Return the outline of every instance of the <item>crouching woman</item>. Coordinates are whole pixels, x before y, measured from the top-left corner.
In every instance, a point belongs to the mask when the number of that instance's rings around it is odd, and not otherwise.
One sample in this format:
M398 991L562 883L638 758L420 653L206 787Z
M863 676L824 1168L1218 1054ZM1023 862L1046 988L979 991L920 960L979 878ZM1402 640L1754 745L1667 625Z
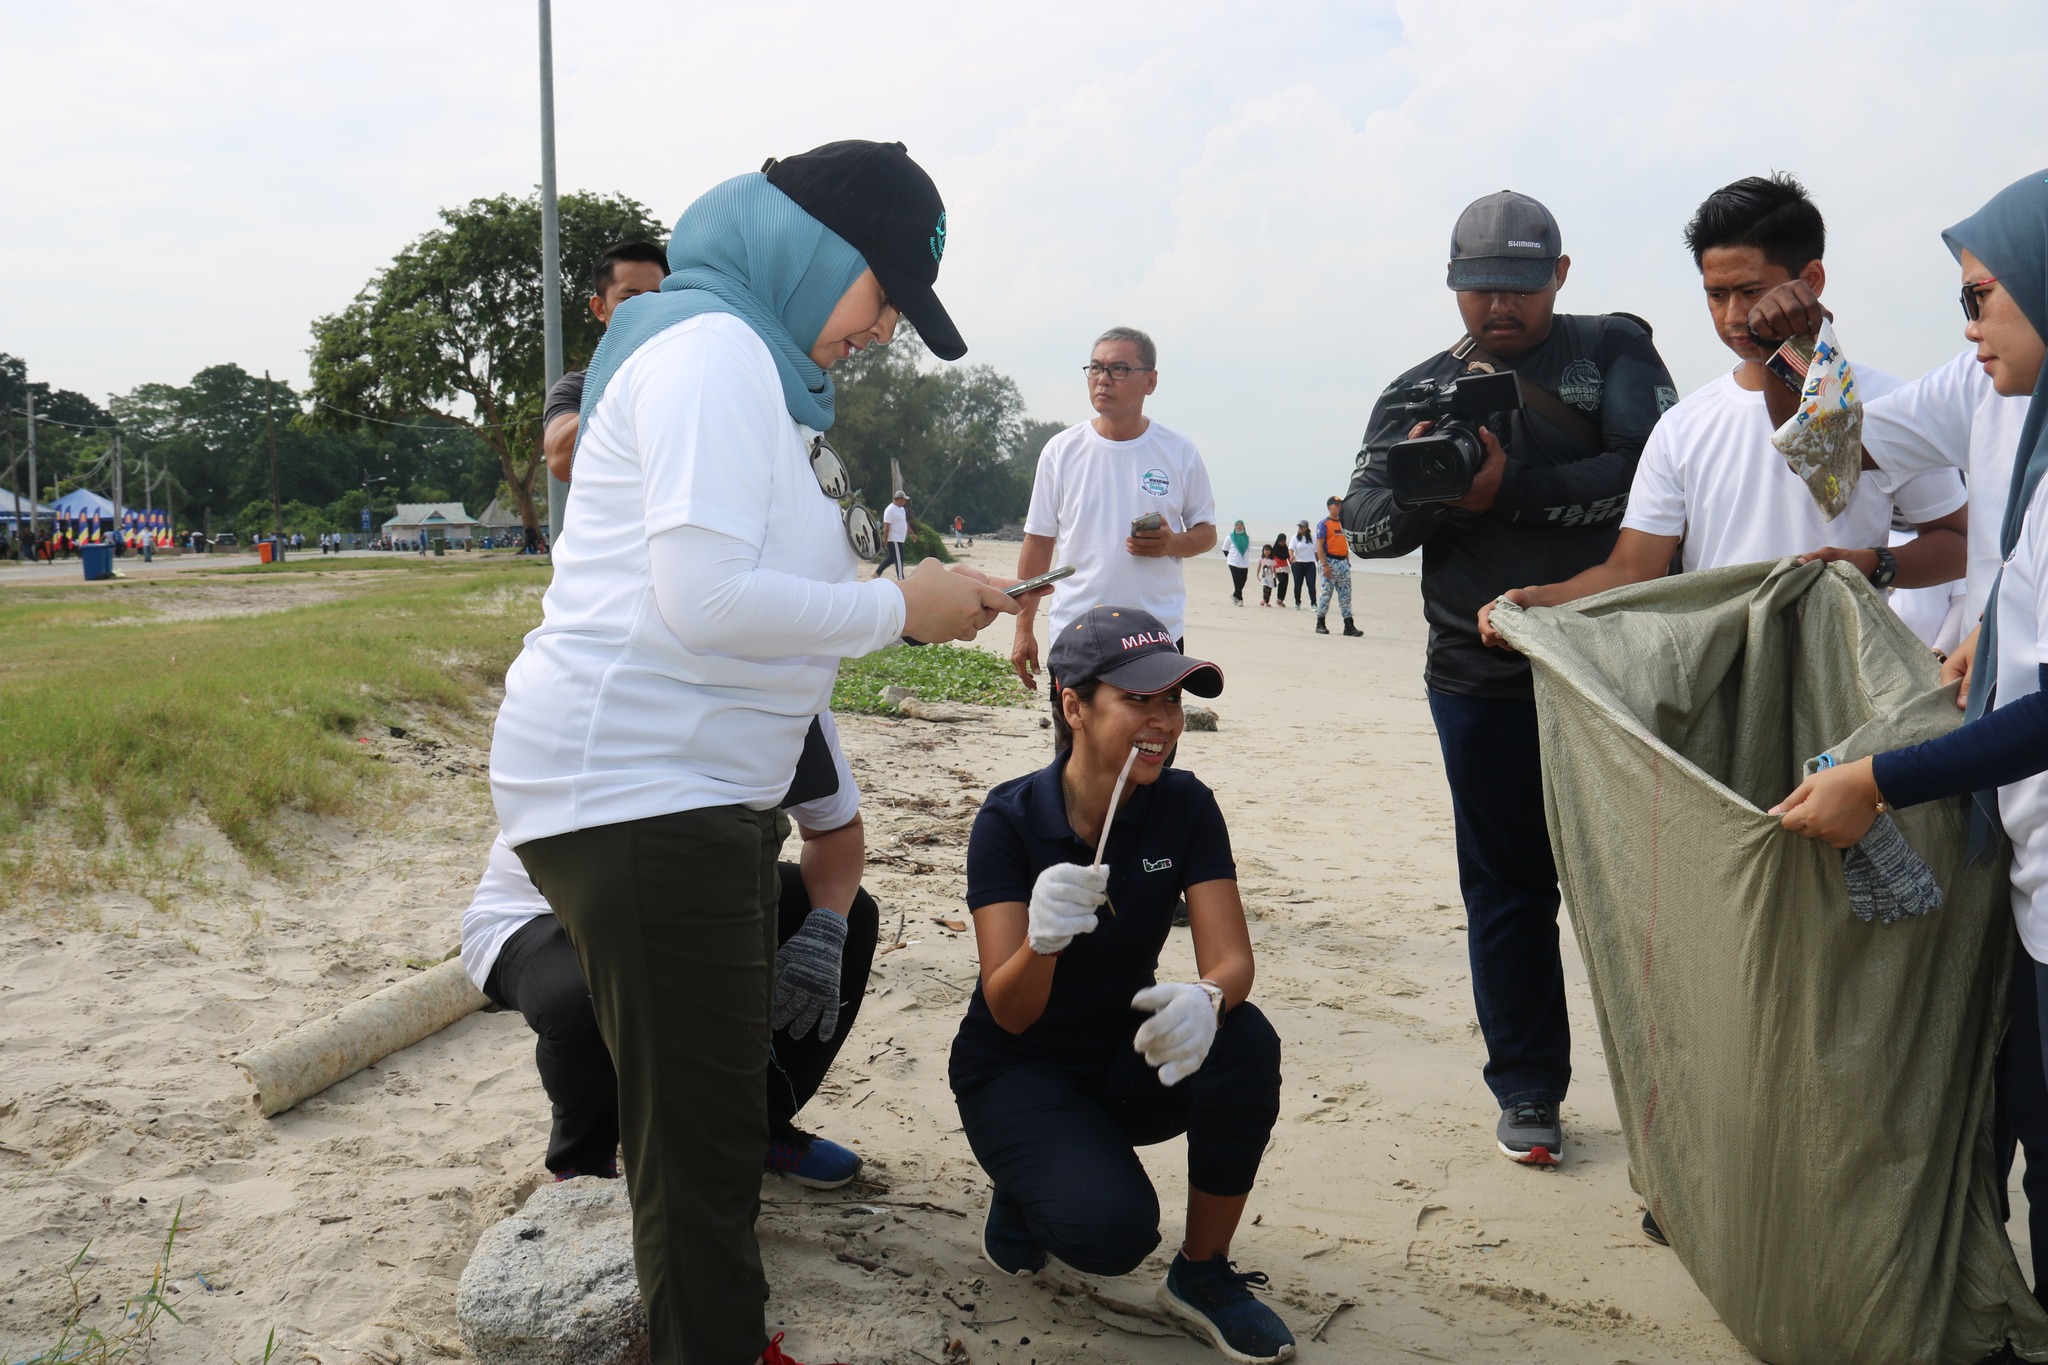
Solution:
M1224 680L1215 665L1182 656L1160 621L1139 609L1096 607L1065 628L1051 646L1048 668L1060 682L1053 763L992 790L973 826L966 869L982 973L952 1051L950 1077L967 1138L994 1188L983 1236L984 1255L1004 1273L1030 1275L1051 1255L1087 1274L1125 1275L1160 1244L1160 1201L1134 1149L1186 1133L1189 1189L1186 1231L1158 1298L1234 1361L1284 1361L1295 1349L1287 1326L1249 1291L1267 1276L1236 1271L1228 1255L1279 1110L1280 1040L1248 997L1255 967L1224 819L1213 795L1192 773L1165 765L1183 731L1181 690L1217 696ZM1160 983L1155 974L1176 905L1184 894L1200 980Z

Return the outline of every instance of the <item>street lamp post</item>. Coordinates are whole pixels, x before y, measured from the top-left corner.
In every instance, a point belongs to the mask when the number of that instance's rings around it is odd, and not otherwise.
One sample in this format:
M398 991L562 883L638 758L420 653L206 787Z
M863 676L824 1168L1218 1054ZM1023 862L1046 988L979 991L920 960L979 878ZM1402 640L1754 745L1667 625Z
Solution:
M362 481L363 497L363 506L361 510L360 524L366 536L372 525L370 490L371 484L380 484L388 481L388 476L380 476L373 478L365 475Z
M544 321L544 383L550 387L561 377L564 367L560 255L554 137L551 17L550 0L539 0L539 39L542 177L541 182ZM563 523L568 485L549 471L547 477L548 503L547 541L551 552Z

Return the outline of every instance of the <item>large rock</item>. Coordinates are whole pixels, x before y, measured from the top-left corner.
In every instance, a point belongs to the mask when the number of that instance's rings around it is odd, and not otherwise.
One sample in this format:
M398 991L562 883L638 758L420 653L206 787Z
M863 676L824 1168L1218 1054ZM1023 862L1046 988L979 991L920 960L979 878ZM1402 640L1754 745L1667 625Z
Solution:
M626 1181L586 1177L539 1187L519 1212L495 1225L482 1236L459 1282L457 1308L461 1333L470 1351L485 1365L646 1365L650 1358L647 1323L635 1279Z

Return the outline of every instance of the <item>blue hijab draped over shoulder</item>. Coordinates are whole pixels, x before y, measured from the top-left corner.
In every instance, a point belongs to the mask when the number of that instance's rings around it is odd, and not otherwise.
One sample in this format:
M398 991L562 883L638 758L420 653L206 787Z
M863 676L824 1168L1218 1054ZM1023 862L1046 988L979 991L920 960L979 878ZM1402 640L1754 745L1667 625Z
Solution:
M717 185L689 206L675 225L668 247L670 271L659 292L635 296L619 306L588 368L581 408L580 437L619 366L644 343L673 325L703 313L726 313L740 318L763 340L776 364L788 413L795 421L823 432L834 420L834 388L828 373L808 353L838 302L868 266L860 253L756 172Z

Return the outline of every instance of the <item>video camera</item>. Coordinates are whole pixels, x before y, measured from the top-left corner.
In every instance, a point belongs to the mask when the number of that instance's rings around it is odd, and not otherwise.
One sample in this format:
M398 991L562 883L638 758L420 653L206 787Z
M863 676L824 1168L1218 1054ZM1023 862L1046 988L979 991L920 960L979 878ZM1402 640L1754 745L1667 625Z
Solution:
M1519 412L1522 402L1518 377L1512 370L1494 373L1471 373L1446 382L1423 380L1410 384L1389 411L1405 416L1404 427L1427 421L1434 425L1427 434L1395 443L1387 452L1387 481L1391 492L1404 507L1449 502L1464 498L1486 457L1478 435L1478 425L1495 414Z

